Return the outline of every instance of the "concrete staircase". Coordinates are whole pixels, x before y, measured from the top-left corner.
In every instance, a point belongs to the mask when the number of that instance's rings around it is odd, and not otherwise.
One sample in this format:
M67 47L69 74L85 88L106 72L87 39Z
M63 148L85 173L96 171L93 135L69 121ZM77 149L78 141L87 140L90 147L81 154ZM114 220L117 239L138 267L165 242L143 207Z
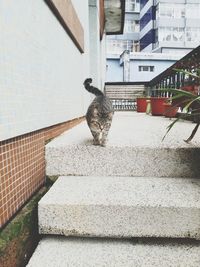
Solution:
M200 267L200 178L200 133L198 132L191 144L186 144L183 140L189 136L195 125L190 122L179 122L172 130L163 142L161 141L170 122L169 119L148 116L143 114L124 112L115 114L114 120L109 136L109 141L106 148L92 146L90 133L85 122L67 132L50 142L46 147L46 157L47 175L56 175L60 176L48 193L39 201L39 227L40 233L47 236L42 239L28 265L30 267L99 266L120 267L125 266L166 267L170 266L183 267Z

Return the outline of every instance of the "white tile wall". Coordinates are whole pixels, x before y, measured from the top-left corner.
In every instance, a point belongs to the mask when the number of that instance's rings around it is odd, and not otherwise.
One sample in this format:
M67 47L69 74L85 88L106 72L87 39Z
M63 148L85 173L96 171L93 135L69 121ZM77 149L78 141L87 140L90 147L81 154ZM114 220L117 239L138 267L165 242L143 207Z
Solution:
M85 53L81 54L43 0L1 0L0 3L0 140L4 140L19 135L75 118L84 115L90 98L88 93L84 89L82 84L84 79L89 76L89 52L88 11L88 7L87 0L79 1L83 7L77 10L78 15L85 30Z

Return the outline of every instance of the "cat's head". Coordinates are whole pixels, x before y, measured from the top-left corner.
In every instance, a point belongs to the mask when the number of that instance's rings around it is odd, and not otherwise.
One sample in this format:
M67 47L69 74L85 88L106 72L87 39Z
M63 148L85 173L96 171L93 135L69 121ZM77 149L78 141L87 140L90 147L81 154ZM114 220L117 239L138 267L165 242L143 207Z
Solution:
M110 112L105 114L101 114L97 111L99 110L95 108L91 117L92 117L90 121L90 126L94 132L100 132L104 130L108 130L110 128L113 115L113 112Z

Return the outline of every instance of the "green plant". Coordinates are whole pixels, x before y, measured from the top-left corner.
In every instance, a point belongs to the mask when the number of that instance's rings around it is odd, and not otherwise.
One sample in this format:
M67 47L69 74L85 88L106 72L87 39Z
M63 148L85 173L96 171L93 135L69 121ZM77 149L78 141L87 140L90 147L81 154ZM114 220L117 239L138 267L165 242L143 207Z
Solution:
M181 89L165 88L166 89L162 89L164 93L165 92L172 94L172 102L175 100L179 100L181 101L177 104L173 104L177 107L180 103L183 107L183 113L177 118L169 125L168 125L166 133L163 138L162 140L164 140L166 136L175 124L181 119L185 119L192 116L194 117L195 115L195 120L196 124L190 136L185 140L184 141L188 143L192 140L196 133L199 127L200 123L200 112L199 114L200 106L200 96L190 92ZM193 84L199 84L200 82L200 69L197 69L196 72L191 72L179 69L174 69L174 71L179 72L186 74L188 79L187 80L188 85Z

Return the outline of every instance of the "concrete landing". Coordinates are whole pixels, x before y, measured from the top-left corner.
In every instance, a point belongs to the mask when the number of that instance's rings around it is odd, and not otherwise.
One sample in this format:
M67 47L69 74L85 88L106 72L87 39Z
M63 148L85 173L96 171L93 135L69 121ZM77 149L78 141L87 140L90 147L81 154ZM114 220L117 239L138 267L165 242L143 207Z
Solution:
M59 178L51 189L39 202L39 228L41 234L59 234L68 236L115 237L158 237L191 238L200 239L200 179L163 178L137 177L69 177L59 177Z
M191 122L183 121L177 123L169 133L162 143L162 139L166 132L166 128L173 121L167 118L152 116L134 112L116 112L114 116L113 123L110 130L108 143L106 148L92 145L92 136L85 122L66 132L46 145L46 171L47 175L89 175L128 176L135 176L180 177L198 177L200 172L200 131L197 132L193 141L189 145L183 141L189 137L195 125Z
M32 257L27 267L40 267L38 266L47 267L93 267L143 267L200 267L200 243L185 243L175 241L167 242L151 242L148 240L137 243L136 241L118 240L78 239L58 237L45 237L40 243Z

